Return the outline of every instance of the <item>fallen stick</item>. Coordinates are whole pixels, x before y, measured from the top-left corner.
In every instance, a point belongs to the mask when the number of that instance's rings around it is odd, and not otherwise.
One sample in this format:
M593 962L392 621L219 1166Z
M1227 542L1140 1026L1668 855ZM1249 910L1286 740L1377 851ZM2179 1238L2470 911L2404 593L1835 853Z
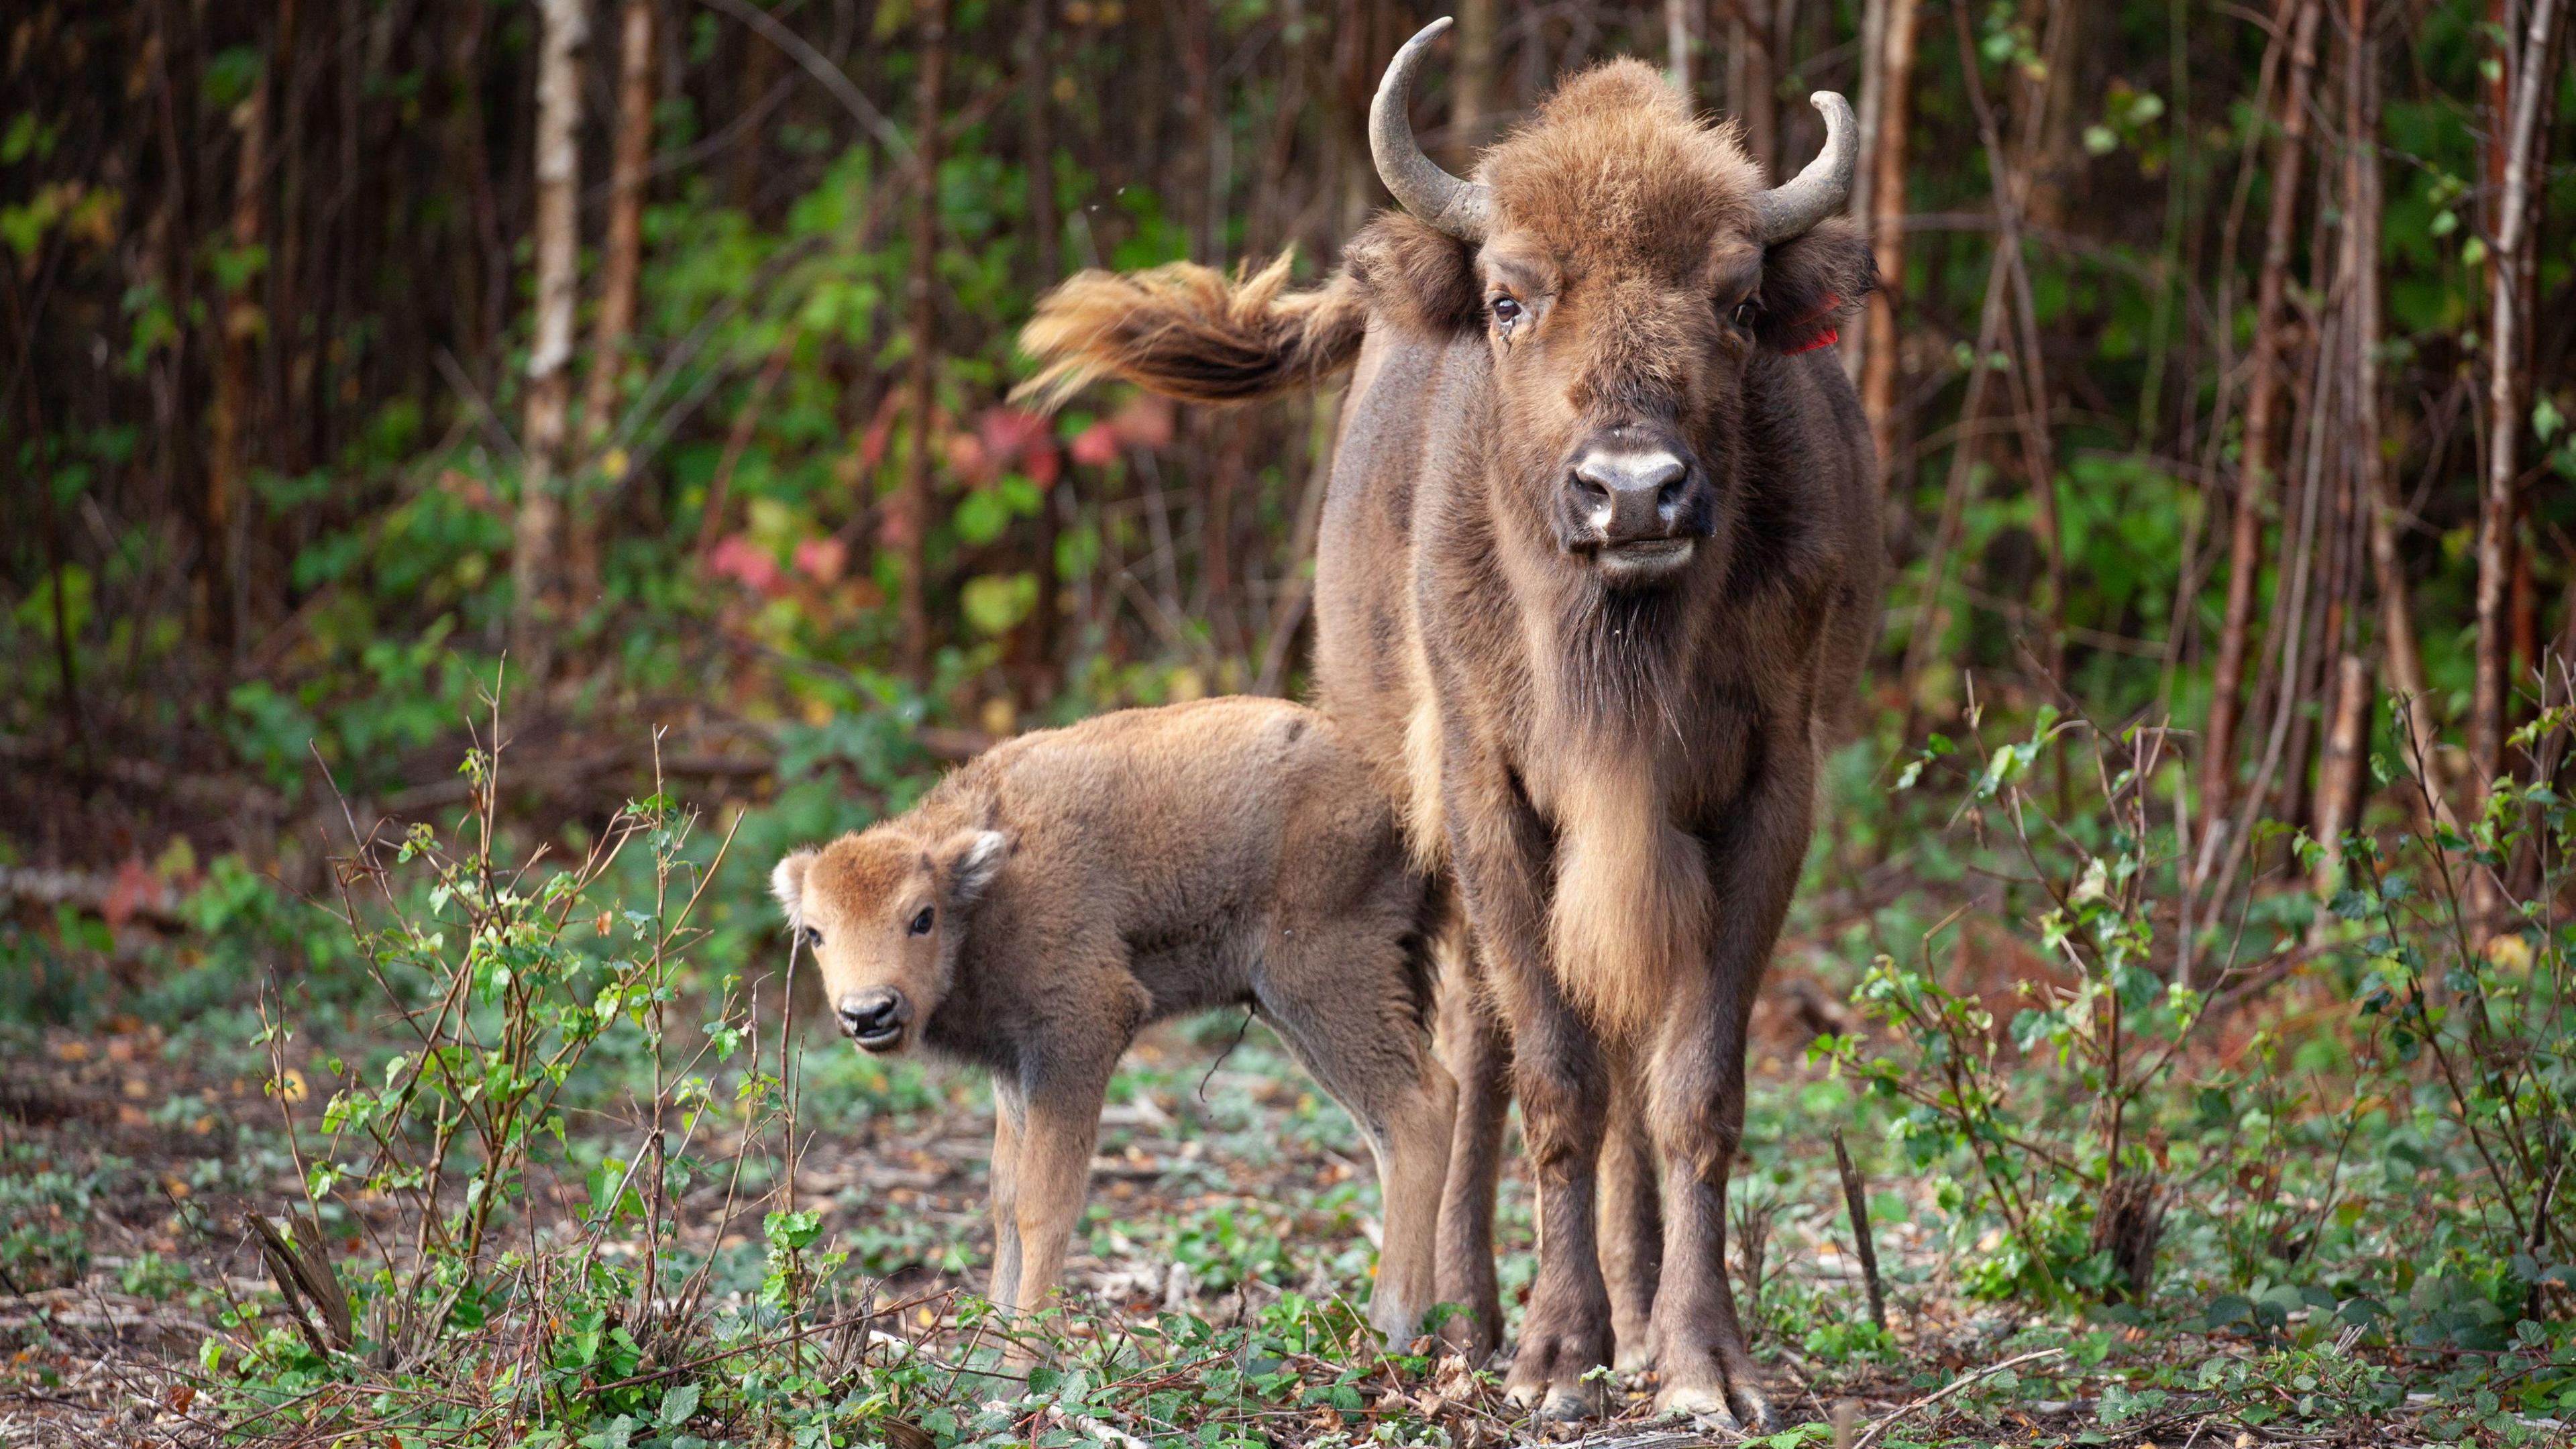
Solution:
M1869 1217L1865 1186L1846 1149L1841 1132L1837 1127L1831 1135L1858 1256L1863 1269L1871 1322L1883 1333L1887 1326L1882 1284Z
M2065 1349L2049 1348L2022 1355L1966 1374L1945 1387L1905 1405L1884 1418L1872 1422L1854 1443L1851 1449L1867 1449L1896 1424L1909 1416L1985 1379L2022 1364L2065 1356Z

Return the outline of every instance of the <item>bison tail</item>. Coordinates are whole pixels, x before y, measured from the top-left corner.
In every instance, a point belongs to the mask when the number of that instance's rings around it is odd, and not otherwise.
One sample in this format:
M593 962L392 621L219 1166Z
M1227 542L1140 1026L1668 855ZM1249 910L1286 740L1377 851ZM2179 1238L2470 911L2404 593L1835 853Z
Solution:
M1231 275L1184 261L1141 273L1081 272L1048 295L1020 335L1021 347L1043 367L1013 393L1051 410L1098 377L1116 377L1162 394L1189 401L1243 401L1315 384L1353 364L1364 332L1365 314L1356 283L1344 275L1315 290L1286 292L1292 257L1286 253L1255 274L1239 269Z

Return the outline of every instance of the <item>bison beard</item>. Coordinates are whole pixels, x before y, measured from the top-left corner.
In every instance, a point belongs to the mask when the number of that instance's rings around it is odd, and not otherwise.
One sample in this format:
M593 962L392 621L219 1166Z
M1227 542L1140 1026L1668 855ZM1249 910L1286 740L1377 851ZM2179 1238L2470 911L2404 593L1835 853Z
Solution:
M1510 1094L1519 1095L1539 1210L1541 1264L1508 1390L1555 1417L1581 1417L1596 1395L1585 1373L1610 1357L1614 1296L1623 1357L1655 1355L1664 1409L1773 1425L1725 1275L1725 1191L1743 1120L1744 1027L1811 833L1816 752L1853 694L1874 623L1880 570L1875 472L1857 399L1822 345L1872 284L1870 251L1837 212L1854 160L1847 105L1827 96L1828 150L1792 183L1767 189L1728 128L1701 124L1648 66L1619 61L1567 80L1525 129L1487 153L1473 181L1448 176L1421 156L1403 122L1405 87L1437 24L1398 53L1371 119L1379 171L1402 204L1351 240L1338 273L1313 290L1288 291L1284 259L1254 274L1180 265L1136 276L1080 275L1045 301L1022 339L1044 368L1023 391L1053 401L1102 376L1201 401L1254 398L1352 370L1317 549L1317 696L1397 797L1417 851L1458 884L1443 1044L1464 1091L1441 1229L1441 1298L1470 1308L1450 1329L1479 1352L1500 1338L1490 1239L1495 1162ZM1594 1204L1605 1172L1616 1211L1604 1225L1619 1281L1604 1283Z

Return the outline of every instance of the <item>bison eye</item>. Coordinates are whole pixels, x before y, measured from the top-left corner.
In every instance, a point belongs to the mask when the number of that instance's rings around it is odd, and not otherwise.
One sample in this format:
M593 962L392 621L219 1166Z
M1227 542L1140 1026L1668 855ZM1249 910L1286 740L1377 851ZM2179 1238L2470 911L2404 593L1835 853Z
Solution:
M921 936L930 933L934 923L934 908L925 905L912 920L909 927L910 935Z
M1758 304L1748 298L1736 306L1731 313L1731 319L1735 325L1749 331L1756 325L1760 312Z
M806 944L811 947L819 948L823 942L822 934L818 928L809 925L802 928L801 934Z
M1503 334L1508 335L1524 315L1524 309L1517 300L1507 295L1497 295L1489 301L1489 310L1496 326Z

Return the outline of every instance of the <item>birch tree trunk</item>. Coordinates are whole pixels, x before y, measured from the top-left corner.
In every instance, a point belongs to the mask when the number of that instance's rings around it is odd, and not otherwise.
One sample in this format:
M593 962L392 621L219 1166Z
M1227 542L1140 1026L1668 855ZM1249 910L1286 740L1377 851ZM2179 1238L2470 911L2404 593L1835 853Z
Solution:
M1668 59L1667 74L1672 86L1695 105L1692 45L1692 0L1665 0L1664 11Z
M2532 243L2533 180L2544 160L2539 121L2544 93L2558 81L2547 65L2564 12L2560 0L2533 0L2524 33L2508 46L2501 88L2504 104L2493 142L2502 152L2502 180L2488 270L2490 284L2487 466L2481 495L2476 602L2477 633L2469 747L2473 772L2480 789L2491 789L2502 774L2508 698L2509 606L2521 433L2528 420L2524 365L2533 306L2523 261Z
M2309 120L2309 105L2320 6L2316 0L2296 0L2291 32L2289 80L2278 116L2280 133L2272 152L2266 246L2258 280L2241 455L2230 546L2229 583L2202 758L2203 865L2220 857L2227 844L2219 839L2233 795L2236 742L2263 551L2264 516L2269 506L2277 413L2285 380L2284 353L2290 321L2284 306Z
M521 443L524 462L514 536L513 569L516 661L539 681L548 673L551 631L560 614L562 508L559 476L568 422L578 280L579 125L581 110L581 55L588 36L587 0L543 0L534 145L535 211L535 323Z

